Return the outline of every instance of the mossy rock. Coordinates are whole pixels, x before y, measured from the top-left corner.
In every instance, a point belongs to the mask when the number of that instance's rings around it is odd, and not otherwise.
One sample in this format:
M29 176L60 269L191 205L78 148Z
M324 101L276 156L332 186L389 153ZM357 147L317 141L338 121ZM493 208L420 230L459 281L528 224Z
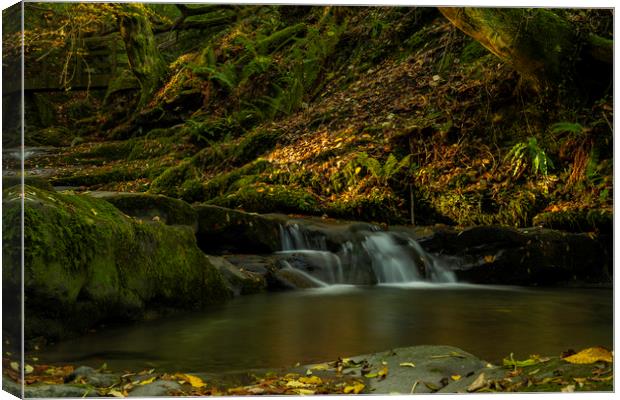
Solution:
M50 182L55 186L68 186L72 187L79 186L91 187L92 186L118 182L131 181L140 178L148 173L138 168L133 168L121 165L110 168L102 168L85 172L78 172L72 175L52 177Z
M345 219L369 221L381 222L400 223L406 222L406 217L402 215L396 204L397 199L378 188L373 188L370 194L365 194L349 199L339 199L326 203L325 212L331 217Z
M241 167L228 172L217 175L205 183L203 188L204 194L204 200L209 200L228 193L231 191L236 191L248 185L258 182L259 178L259 174L267 170L271 165L269 161L262 159L258 159Z
M198 230L197 235L198 245L207 253L270 253L281 250L280 227L287 218L273 215L269 216L248 213L212 205L203 204L194 206L198 216Z
M147 308L167 307L191 309L227 299L231 295L220 274L197 247L193 230L187 226L169 226L159 222L146 223L129 218L107 201L86 195L55 193L26 185L24 203L24 232L25 254L24 277L26 318L25 339L41 336L56 339L87 330L101 321L122 321L141 318ZM7 293L19 292L20 246L11 245L19 242L20 233L21 199L17 190L8 188L3 194L4 265L3 276ZM16 310L19 304L12 304Z
M161 194L177 198L181 198L183 195L182 185L187 181L199 178L200 174L197 168L188 160L186 160L175 166L168 168L152 182L148 192L155 194Z
M123 91L132 90L139 90L140 84L138 80L133 73L129 70L122 70L119 74L110 81L104 98L104 103L107 104L109 103L113 95L117 93Z
M229 208L238 208L247 211L263 213L298 213L312 215L316 215L322 213L322 208L319 203L316 196L303 189L299 188L282 185L271 185L260 183L257 184L245 186L233 193L216 197L207 203Z
M613 214L611 211L594 209L595 210L571 210L555 212L546 212L536 215L533 220L533 225L553 229L562 230L572 232L590 232L613 233Z
M91 195L104 199L126 214L138 219L148 221L156 220L169 225L186 225L197 229L197 213L189 204L184 201L160 195L156 195L140 193L105 193L92 192Z
M27 145L44 146L55 146L53 147L69 146L75 137L75 132L73 132L67 128L63 127L50 127L34 131L27 130L25 140Z
M53 187L47 179L37 176L25 176L24 181L25 185L27 185L50 191L54 191ZM21 185L21 176L6 176L2 178L4 189L18 185Z

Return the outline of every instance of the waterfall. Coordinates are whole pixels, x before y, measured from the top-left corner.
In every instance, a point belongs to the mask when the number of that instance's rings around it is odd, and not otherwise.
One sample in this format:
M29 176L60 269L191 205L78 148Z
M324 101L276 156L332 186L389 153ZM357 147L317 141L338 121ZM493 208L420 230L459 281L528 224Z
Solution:
M313 282L318 280L322 285L345 284L387 284L417 282L456 282L455 275L442 265L441 261L427 252L412 238L403 233L378 231L369 229L350 231L345 234L340 233L340 244L331 245L332 250L339 245L339 250L334 252L328 250L328 239L325 230L309 230L298 224L280 225L282 249L278 254L285 258L284 265L300 272L307 277L311 277Z

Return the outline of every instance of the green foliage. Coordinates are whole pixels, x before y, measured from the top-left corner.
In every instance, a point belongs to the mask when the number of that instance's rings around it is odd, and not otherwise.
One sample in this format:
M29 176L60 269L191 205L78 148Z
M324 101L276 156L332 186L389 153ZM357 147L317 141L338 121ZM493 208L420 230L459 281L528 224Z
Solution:
M319 214L321 209L315 196L309 192L300 188L281 185L269 185L262 183L257 183L239 188L236 192L225 195L219 196L209 201L207 203L230 208L240 208L246 211L250 211L264 213L275 212L296 213Z
M514 145L507 154L506 158L513 165L513 176L520 176L523 172L527 164L529 164L531 168L531 172L535 175L541 174L546 177L550 169L554 167L552 162L543 149L539 146L536 137L530 137L527 142L520 142Z
M353 160L345 166L344 170L345 174L350 181L352 179L361 172L363 168L379 185L387 186L390 180L394 178L398 173L409 168L410 164L410 155L405 156L399 161L393 154L389 154L388 158L383 165L376 159L370 156L366 153L362 152Z
M560 122L552 125L551 128L551 133L556 134L567 133L577 135L579 135L587 131L582 125L578 123L566 122Z

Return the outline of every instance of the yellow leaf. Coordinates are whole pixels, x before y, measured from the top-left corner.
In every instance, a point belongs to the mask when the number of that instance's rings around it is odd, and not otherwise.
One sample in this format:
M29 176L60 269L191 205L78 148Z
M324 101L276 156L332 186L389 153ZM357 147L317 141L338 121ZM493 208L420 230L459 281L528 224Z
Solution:
M303 377L299 378L299 381L306 384L318 385L322 384L322 381L320 377L316 376L312 376L308 377Z
M452 375L451 378L453 381L457 381L461 379L461 376L457 374L458 375Z
M107 393L115 397L125 397L122 393L116 390L112 390Z
M152 383L156 378L157 377L152 377L143 381L141 381L137 384L141 385L144 385Z
M11 370L12 369L16 371L19 371L19 363L18 363L14 361L10 363Z
M286 384L287 387L295 388L306 387L307 385L297 380L290 380L292 381L288 381Z
M314 390L299 388L301 389L296 389L295 392L300 395L314 395L315 393L315 391Z
M344 391L345 394L354 393L354 394L358 394L364 389L365 385L362 383L356 383L356 384L349 386L345 386Z
M487 255L485 256L484 257L485 263L491 263L495 260L495 256L493 255Z
M206 383L203 382L202 379L196 376L187 374L176 374L175 376L178 378L183 380L189 383L192 387L197 388L201 388L206 386Z
M326 370L330 367L326 364L316 364L318 365L311 366L310 369L313 370Z
M361 172L361 166L360 168L359 166L355 168L355 174L359 174L360 170Z
M566 361L573 364L591 364L600 361L608 362L611 363L613 358L611 352L605 348L599 347L592 347L581 351L578 353L565 358L563 359Z
M415 367L415 364L411 362L405 362L398 364L403 367Z

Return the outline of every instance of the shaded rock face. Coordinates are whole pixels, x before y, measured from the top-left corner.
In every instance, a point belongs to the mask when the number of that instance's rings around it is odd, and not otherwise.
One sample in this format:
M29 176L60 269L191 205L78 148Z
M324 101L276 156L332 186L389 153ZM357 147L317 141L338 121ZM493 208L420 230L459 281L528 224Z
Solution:
M25 304L26 308L25 335L27 339L40 336L55 339L83 331L100 322L141 318L147 309L163 307L182 308L197 308L203 305L224 300L231 295L220 273L197 247L192 227L184 226L169 226L159 222L142 222L128 217L106 201L86 195L56 193L26 186L24 202L25 280ZM3 275L5 288L9 293L19 290L20 248L8 245L15 242L21 233L19 227L21 206L19 187L5 189L3 196L3 228L5 237Z
M563 232L539 228L517 229L505 227L490 226L469 228L460 232L444 228L419 240L420 244L429 252L441 255L460 280L473 283L537 286L612 283L612 255L608 250L612 246L606 246L604 237L595 238L590 235Z
M229 253L262 254L275 252L281 249L280 238L280 224L287 218L283 216L270 216L253 214L211 205L199 205L194 207L198 217L198 230L196 235L199 247L207 253Z

